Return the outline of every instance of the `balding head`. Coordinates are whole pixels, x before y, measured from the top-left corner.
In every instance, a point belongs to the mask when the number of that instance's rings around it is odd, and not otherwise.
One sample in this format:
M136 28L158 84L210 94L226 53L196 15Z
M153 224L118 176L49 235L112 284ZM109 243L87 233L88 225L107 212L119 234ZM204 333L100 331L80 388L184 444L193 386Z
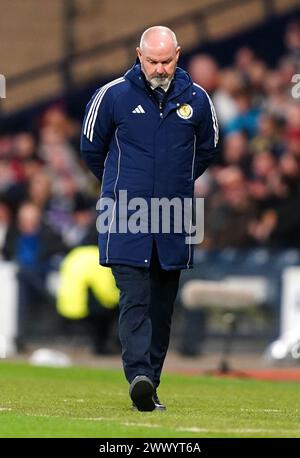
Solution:
M147 79L153 87L161 86L166 87L172 79L175 72L180 51L180 47L178 46L176 36L174 32L168 28L163 26L155 26L146 30L141 36L140 45L137 49L137 54L141 63L141 67Z
M175 33L170 29L166 27L162 26L153 26L144 31L141 37L140 44L140 49L145 51L145 48L160 48L164 49L165 48L172 47L176 49L178 45Z

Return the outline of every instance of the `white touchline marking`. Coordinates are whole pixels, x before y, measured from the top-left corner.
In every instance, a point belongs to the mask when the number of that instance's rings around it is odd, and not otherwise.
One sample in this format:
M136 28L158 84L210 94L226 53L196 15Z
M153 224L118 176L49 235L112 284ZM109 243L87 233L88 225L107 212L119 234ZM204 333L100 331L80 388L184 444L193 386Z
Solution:
M79 421L87 421L112 422L116 422L120 424L120 425L127 426L147 427L152 428L161 428L161 425L157 424L132 422L120 422L118 418L112 417L70 417L69 420ZM37 417L57 418L61 418L61 417L57 415L37 414L26 414L26 416Z
M112 421L117 422L121 425L127 426L131 426L146 427L160 428L161 426L162 425L145 423L129 422L118 422L120 421L116 418L98 417L93 417L83 418L77 417L71 419L76 420L95 421Z
M98 394L101 395L99 394L108 395L112 395L123 396L124 398L124 392L122 391L110 392L112 391L104 391L100 390L102 391L97 391Z
M84 399L64 399L63 402L71 403L72 404L74 402L81 403L85 402Z
M291 434L289 433L299 434L300 430L295 430L291 429L287 430L277 429L272 429L256 428L258 429L253 428L225 429L221 427L218 429L210 429L194 427L181 427L176 429L176 431L189 432L217 433L221 432L222 433L275 433Z
M0 407L0 411L12 411L12 408Z
M265 409L261 408L256 409L252 408L242 408L239 410L246 412L253 412L251 413L260 412L280 412L280 410L278 409Z
M116 418L102 417L73 417L70 419L75 420L94 421L117 421L117 419Z
M289 433L299 434L300 430L292 430L294 429L285 430L269 429L259 428L255 429L255 428L224 429L222 428L218 429L214 429L194 427L180 427L175 429L176 432L184 432L207 433L221 432L224 433L270 433L270 434L279 432L285 434L291 434ZM119 422L120 425L129 426L142 427L157 428L161 428L163 425L145 423L129 422ZM115 418L95 417L97 418L72 418L75 420L100 421L112 421L117 422L119 421ZM174 429L171 427L165 426L169 429Z
M261 412L270 413L281 413L285 414L287 411L288 410L278 409L274 409L260 408L256 409L248 408L241 408L240 410L245 412L249 412L253 413L257 412L257 413ZM298 412L298 409L293 409L293 412ZM290 414L290 411L289 412Z
M209 429L204 428L192 427L180 427L175 429L177 430L175 431L179 431L194 432L209 432Z
M174 431L179 432L209 433L229 433L227 434L236 433L267 433L272 434L276 433L285 434L295 434L300 435L300 429L275 429L253 428L229 428L225 429L221 427L212 429L208 428L201 428L194 426L189 427L182 427L174 428ZM158 424L145 423L133 422L121 422L118 418L112 417L69 417L69 420L79 421L91 421L116 422L124 426L144 427L153 428L160 428L164 425ZM37 414L33 414L27 413L26 416L36 417L57 418L62 418L61 416L57 415ZM2 410L7 410L11 411L11 408L0 408L0 412ZM172 430L172 426L166 426L166 428Z
M161 425L155 424L143 423L127 422L123 422L120 424L127 426L132 426L143 427L156 428L160 428L163 426Z

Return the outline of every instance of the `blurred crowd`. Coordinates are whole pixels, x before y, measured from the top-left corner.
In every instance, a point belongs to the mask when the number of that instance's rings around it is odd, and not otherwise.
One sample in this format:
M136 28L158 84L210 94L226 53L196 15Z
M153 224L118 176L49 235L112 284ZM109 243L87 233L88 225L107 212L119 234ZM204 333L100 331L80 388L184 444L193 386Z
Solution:
M77 292L76 303L71 304L74 308L72 320L65 319L64 307L68 305L64 297L64 289L59 293L49 286L50 273L60 270L60 283L65 284L70 276L64 266L68 263L68 258L79 246L83 248L97 245L96 214L96 197L97 183L80 162L79 151L80 125L74 121L59 107L55 106L46 110L37 122L36 129L32 132L24 132L0 137L0 258L13 261L17 264L17 327L16 348L19 352L26 351L32 318L38 316L38 310L48 310L48 318L53 315L60 300L60 317L54 314L56 331L68 335L74 323L80 321L91 337L91 342L95 353L106 353L115 314L114 311L106 308L97 298L97 290L88 277L89 270L83 273L83 261L78 267L69 288L76 282L73 290ZM84 261L86 255L84 250L81 255ZM93 260L97 263L98 255ZM101 278L101 271L96 274Z
M274 248L300 247L300 99L294 98L292 76L300 73L300 22L294 21L288 24L284 37L286 53L279 58L275 68L269 68L253 49L242 47L237 52L231 68L219 68L217 63L210 55L197 55L190 61L188 69L194 81L206 89L212 98L217 112L221 134L220 156L217 164L209 169L205 175L196 184L196 195L206 197L205 239L202 247L213 249L228 247L240 248L262 246Z
M220 130L220 153L216 162L195 184L196 197L205 196L205 238L200 247L212 250L230 247L245 248L261 246L273 248L300 247L300 100L293 97L292 75L300 73L300 22L290 22L283 37L287 53L279 58L275 68L269 68L256 51L246 46L238 49L231 67L221 69L212 55L198 54L190 60L187 69L195 82L202 86L211 96L217 112ZM99 185L81 161L79 150L80 126L59 104L47 108L37 120L31 131L0 135L0 259L13 260L18 264L18 303L19 323L25 322L29 303L48 303L55 308L56 299L46 286L47 275L52 269L57 270L68 253L78 246L97 245L96 214ZM96 322L98 331L101 321L105 340L112 314L105 309ZM20 324L18 349L22 349L23 330ZM94 343L99 353L103 352L103 340Z
M194 81L202 86L212 97L218 117L221 134L220 152L218 160L196 183L196 196L205 196L205 240L201 246L210 249L220 249L226 247L268 246L273 247L300 246L300 214L298 210L300 202L300 100L292 97L292 76L300 72L300 22L290 22L285 33L286 54L280 57L275 68L269 68L261 57L252 49L245 47L239 49L230 68L220 68L212 56L201 54L194 57L189 61L188 69ZM95 229L95 207L98 190L97 183L81 162L79 151L80 126L58 105L47 109L38 120L34 131L0 136L0 257L7 259L13 259L26 264L34 263L37 258L48 260L50 254L64 254L74 246L98 241ZM38 231L49 242L40 244L34 236Z
M22 132L15 135L7 135L0 137L0 250L3 258L15 259L26 264L33 264L37 258L47 260L51 254L64 254L73 247L83 244L90 243L97 244L97 237L95 225L95 218L96 192L97 184L81 163L79 155L79 144L80 126L65 114L60 107L51 107L45 111L39 120L35 132ZM47 243L34 244L34 235L38 232L47 239ZM31 249L26 250L25 246L30 245L31 235Z

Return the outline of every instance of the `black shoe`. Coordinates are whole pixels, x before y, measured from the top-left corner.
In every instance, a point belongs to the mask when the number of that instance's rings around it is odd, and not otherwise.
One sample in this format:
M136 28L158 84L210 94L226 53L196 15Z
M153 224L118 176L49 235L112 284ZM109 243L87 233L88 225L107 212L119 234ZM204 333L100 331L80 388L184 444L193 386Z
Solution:
M166 410L166 406L161 403L158 397L157 392L155 389L153 395L153 400L155 404L155 410L161 410L165 411Z
M139 411L153 411L155 408L155 403L153 399L154 389L153 383L151 381L147 376L136 376L130 385L129 394L131 398L133 403Z
M158 397L156 390L155 390L152 397L155 405L155 410L165 411L166 410L166 406L161 403ZM138 408L137 407L133 401L132 406L132 407L134 410Z

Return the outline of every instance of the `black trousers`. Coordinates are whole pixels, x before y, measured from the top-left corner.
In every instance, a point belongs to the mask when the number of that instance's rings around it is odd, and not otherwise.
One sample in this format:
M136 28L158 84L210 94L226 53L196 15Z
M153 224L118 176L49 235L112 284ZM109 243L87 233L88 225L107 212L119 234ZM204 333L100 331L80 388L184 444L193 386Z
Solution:
M149 268L120 265L111 265L116 284L120 291L120 297L119 306L120 310L119 321L119 335L122 348L122 358L125 375L129 383L138 375L146 375L152 380L155 387L159 385L161 372L169 344L173 308L179 285L180 270L165 270L161 268L158 257L155 243L153 243L151 262Z

